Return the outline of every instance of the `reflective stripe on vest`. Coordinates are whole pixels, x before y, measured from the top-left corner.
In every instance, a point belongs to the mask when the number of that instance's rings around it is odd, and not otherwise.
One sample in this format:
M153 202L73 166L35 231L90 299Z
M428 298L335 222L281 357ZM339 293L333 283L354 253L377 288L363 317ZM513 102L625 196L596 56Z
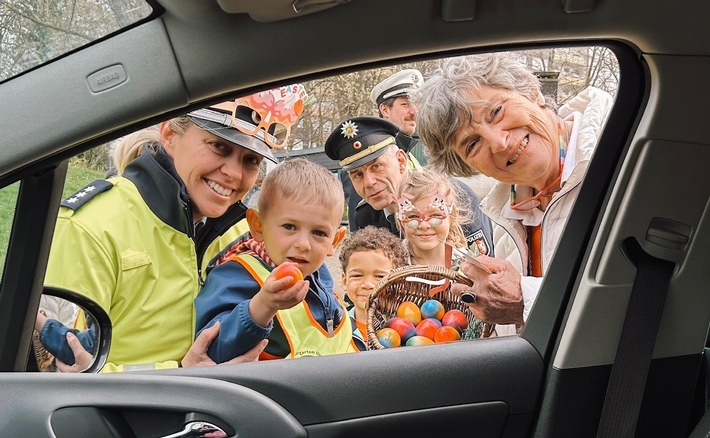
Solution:
M292 308L277 311L276 316L289 344L290 352L289 358L309 356L317 356L355 352L359 351L355 345L352 337L353 333L350 319L344 311L343 301L337 298L343 310L343 318L340 325L334 329L333 336L329 337L327 332L314 318L305 300ZM228 258L239 263L247 270L261 287L270 273L266 267L253 256L242 254Z

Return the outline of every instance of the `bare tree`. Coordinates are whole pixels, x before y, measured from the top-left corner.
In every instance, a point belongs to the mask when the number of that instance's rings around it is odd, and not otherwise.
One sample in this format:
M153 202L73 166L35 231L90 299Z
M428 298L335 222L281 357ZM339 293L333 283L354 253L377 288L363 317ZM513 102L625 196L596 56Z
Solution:
M139 20L150 12L150 8L143 0L0 0L0 80L6 79L57 57Z
M386 66L375 69L359 71L338 76L311 81L304 84L310 96L303 115L297 127L293 128L289 148L302 149L322 147L328 135L340 122L348 118L365 115L378 116L377 108L369 99L370 92L377 83L393 73L408 68L418 68L427 79L438 68L440 60L419 61L420 62ZM615 57L611 51L602 47L577 47L579 48L540 49L515 52L518 58L533 71L559 73L557 85L557 100L560 105L590 85L603 89L615 95L619 77L618 64Z

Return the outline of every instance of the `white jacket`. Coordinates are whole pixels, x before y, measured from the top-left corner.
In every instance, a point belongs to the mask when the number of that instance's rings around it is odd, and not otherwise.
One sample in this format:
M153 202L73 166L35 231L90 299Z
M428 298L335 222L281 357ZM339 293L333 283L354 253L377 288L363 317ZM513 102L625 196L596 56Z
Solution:
M542 237L541 247L542 253L542 273L546 272L555 249L579 190L579 188L613 103L613 99L607 92L591 87L583 91L559 109L558 115L565 120L574 120L574 126L570 136L562 178L562 188L554 194L544 213L536 209L536 214L541 215ZM527 235L523 222L528 219L535 223L541 219L534 219L535 213L529 214L514 211L509 208L510 184L497 183L481 203L481 209L494 223L493 238L496 258L507 259L522 275L521 284L524 301L524 317L525 321L536 298L542 279L528 276L529 268L528 248L526 243ZM516 333L513 326L497 325L496 329L499 335ZM519 199L525 199L531 189L518 185L516 189Z

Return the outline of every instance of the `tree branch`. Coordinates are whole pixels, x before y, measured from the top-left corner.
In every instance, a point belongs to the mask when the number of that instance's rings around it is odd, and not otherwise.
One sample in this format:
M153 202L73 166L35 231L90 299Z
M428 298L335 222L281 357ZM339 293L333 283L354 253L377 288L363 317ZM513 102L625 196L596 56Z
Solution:
M46 27L63 33L76 36L84 39L88 41L92 41L96 38L68 29L61 28L50 23L44 21L37 17L29 15L22 11L18 9L13 5L6 1L1 1L5 6L9 10L10 10L18 15L31 21L35 23L40 26Z

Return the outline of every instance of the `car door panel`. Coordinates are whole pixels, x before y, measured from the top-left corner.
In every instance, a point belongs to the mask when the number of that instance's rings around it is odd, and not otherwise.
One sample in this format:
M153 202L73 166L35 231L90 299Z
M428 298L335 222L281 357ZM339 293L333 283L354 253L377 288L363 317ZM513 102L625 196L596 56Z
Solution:
M600 223L600 228L572 298L572 304L563 322L561 336L555 351L537 431L546 436L593 436L596 432L636 271L624 252L623 243L629 238L635 239L648 254L677 263L671 279L638 421L637 436L685 436L706 406L706 378L702 353L708 330L708 310L710 303L707 286L710 280L707 262L710 258L710 203L710 182L707 166L710 161L710 148L695 136L701 132L690 125L705 123L708 88L698 90L686 84L708 74L707 59L683 57L649 56L647 60L655 81L664 83L649 96L647 115L641 118Z
M87 375L65 375L38 373L15 374L3 373L0 377L0 409L4 422L0 424L0 436L50 436L54 433L58 438L71 437L135 437L164 436L181 431L185 422L200 419L216 422L232 436L306 437L305 430L294 417L271 399L245 387L208 379L190 378L175 379L155 374L147 375ZM37 397L17 397L16 394L35 394ZM60 429L58 434L52 427Z
M511 337L345 355L180 370L179 379L171 378L171 370L115 375L88 375L0 374L0 400L9 401L18 390L44 395L37 400L25 398L3 405L3 418L22 418L17 422L9 422L0 428L0 435L24 433L33 436L48 435L51 425L63 425L61 431L94 430L100 425L107 436L156 436L175 432L189 413L210 417L240 437L263 436L316 437L381 435L394 436L435 436L439 434L482 437L525 436L530 430L542 386L543 366L539 354L521 337Z
M263 362L255 366L243 365L181 370L181 374L222 380L246 386L268 396L292 414L311 432L325 436L350 436L350 426L363 433L382 434L380 427L397 436L408 436L405 431L422 431L436 428L447 433L456 431L464 436L524 436L529 432L543 382L544 368L539 354L524 338L516 336L437 345L365 352L352 355L341 355L280 361ZM391 428L394 420L403 420L401 432ZM500 434L508 427L512 431L525 431L523 435L515 434L510 435Z
M509 409L508 405L501 401L410 411L408 412L376 415L350 420L325 423L306 427L309 437L316 438L378 436L398 437L425 436L440 436L444 435L494 437L502 436L508 419ZM525 414L523 421L529 424L531 416Z

